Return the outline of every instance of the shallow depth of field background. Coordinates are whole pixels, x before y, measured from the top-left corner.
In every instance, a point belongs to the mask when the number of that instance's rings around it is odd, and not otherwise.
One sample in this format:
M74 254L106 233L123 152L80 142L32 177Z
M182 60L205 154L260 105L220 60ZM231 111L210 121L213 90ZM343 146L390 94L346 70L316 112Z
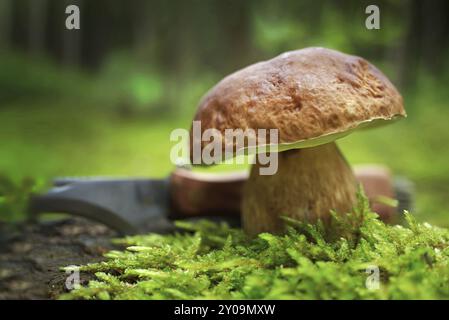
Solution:
M189 128L198 100L215 83L227 74L256 61L267 59L285 51L311 46L323 46L363 56L380 68L402 92L409 117L391 126L354 134L340 140L339 144L351 163L381 163L390 166L395 174L410 177L417 185L417 205L414 214L422 220L449 227L448 195L449 191L449 127L449 54L448 49L449 1L375 1L381 12L381 30L365 29L365 7L375 2L355 1L189 0L155 1L133 0L0 0L0 220L18 219L22 211L23 194L29 191L30 179L42 187L55 176L92 175L106 175L164 177L174 168L169 159L170 146L169 135L174 128ZM79 4L81 11L81 31L65 30L65 7L69 4Z

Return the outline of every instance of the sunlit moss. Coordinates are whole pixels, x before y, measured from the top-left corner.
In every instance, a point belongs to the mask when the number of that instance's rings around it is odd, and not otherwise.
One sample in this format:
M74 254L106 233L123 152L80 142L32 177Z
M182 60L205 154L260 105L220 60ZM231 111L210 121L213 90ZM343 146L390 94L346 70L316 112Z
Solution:
M285 235L260 234L256 239L249 239L239 230L205 221L194 223L178 222L179 226L188 232L166 235L151 234L129 237L117 241L129 247L124 251L112 251L106 254L106 261L80 267L82 272L95 273L96 279L85 286L60 297L64 299L236 299L391 299L449 298L449 231L426 224L418 223L410 214L405 213L406 227L385 225L369 209L365 197L360 195L358 204L353 213L343 216L334 215L331 228L325 228L321 225L309 225L288 219L289 228ZM370 289L365 285L369 275L366 269L379 268L380 289Z

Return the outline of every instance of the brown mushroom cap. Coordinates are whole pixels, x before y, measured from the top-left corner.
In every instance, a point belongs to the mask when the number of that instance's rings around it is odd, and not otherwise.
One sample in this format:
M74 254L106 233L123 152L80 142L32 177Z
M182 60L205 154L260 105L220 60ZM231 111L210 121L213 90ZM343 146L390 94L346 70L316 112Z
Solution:
M219 130L224 141L224 129L268 129L275 128L279 129L279 150L314 146L330 142L352 132L354 129L381 124L397 118L406 116L401 95L383 73L363 58L342 53L331 49L313 47L284 53L270 60L253 64L226 77L215 86L202 98L194 120L201 121L202 131L211 128ZM224 143L234 144L233 140Z

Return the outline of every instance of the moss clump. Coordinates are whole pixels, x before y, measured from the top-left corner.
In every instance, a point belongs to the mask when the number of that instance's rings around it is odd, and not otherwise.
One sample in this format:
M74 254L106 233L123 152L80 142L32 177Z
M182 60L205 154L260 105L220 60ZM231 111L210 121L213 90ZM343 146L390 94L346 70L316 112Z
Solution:
M288 220L289 227L287 233L280 236L264 233L253 239L249 239L239 230L205 221L194 223L178 222L178 226L192 232L169 235L153 234L129 237L118 241L129 247L124 251L112 251L106 254L107 260L103 262L82 266L81 271L95 273L97 279L87 285L62 296L63 299L280 299L438 299L449 298L449 231L426 224L417 223L410 214L405 213L406 227L385 225L370 211L365 196L359 195L358 204L353 213L343 216L333 215L332 226L325 231L322 225L307 225L296 221ZM366 282L370 276L367 272L372 266L379 267L380 289L367 289Z

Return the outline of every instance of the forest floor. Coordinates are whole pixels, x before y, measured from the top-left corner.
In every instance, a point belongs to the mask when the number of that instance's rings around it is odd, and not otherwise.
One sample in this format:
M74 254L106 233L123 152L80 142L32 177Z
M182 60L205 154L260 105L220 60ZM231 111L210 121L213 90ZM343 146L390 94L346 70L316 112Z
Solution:
M114 248L110 239L117 235L105 226L79 218L72 218L54 221L42 222L35 224L21 224L12 229L10 225L1 227L0 252L0 299L54 299L67 290L65 284L68 274L61 270L63 266L84 264L98 261L102 259L104 253ZM87 274L80 275L81 285L86 283L93 277Z

